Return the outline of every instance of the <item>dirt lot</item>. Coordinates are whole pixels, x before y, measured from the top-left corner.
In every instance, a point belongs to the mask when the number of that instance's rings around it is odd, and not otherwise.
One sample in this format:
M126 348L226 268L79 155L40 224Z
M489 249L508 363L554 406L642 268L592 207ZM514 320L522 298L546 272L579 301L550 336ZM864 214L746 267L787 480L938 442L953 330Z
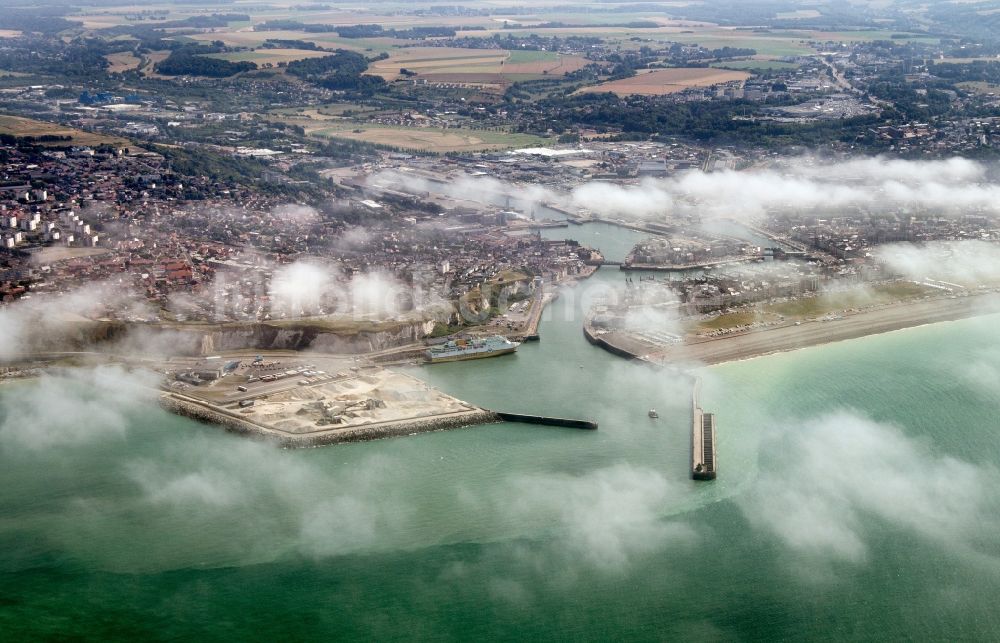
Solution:
M300 434L325 429L340 429L375 423L413 420L443 414L465 412L471 408L458 400L430 387L412 376L391 371L379 370L355 377L309 386L295 386L259 399L250 411L242 413L249 420L290 434ZM336 417L339 422L329 422L330 417Z
M712 68L674 68L670 69L653 70L647 73L640 73L633 77L600 84L582 89L577 93L612 92L620 96L636 94L645 95L662 95L679 92L692 87L704 87L734 81L744 81L751 77L750 73Z
M56 246L50 246L32 254L31 259L32 263L39 265L45 265L56 262L75 258L95 256L108 253L110 250L103 248L79 248Z

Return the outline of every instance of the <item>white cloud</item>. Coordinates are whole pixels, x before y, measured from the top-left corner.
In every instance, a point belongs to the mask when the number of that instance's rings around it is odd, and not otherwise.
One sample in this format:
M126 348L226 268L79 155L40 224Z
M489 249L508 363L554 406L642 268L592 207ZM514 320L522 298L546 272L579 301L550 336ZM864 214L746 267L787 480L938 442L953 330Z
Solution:
M996 511L1000 505L998 472L935 453L928 443L907 437L900 429L848 412L838 412L794 427L762 445L765 456L759 479L746 494L736 499L748 520L757 527L770 532L795 551L812 556L859 563L868 559L867 522L872 519L906 530L948 548L973 550L978 539L996 529Z
M699 170L685 171L664 179L647 179L632 187L599 182L586 183L564 194L539 186L510 185L489 177L463 177L438 184L403 172L386 172L373 177L372 185L415 191L446 194L456 198L495 203L507 195L512 195L514 205L526 211L544 201L558 202L571 208L584 207L598 214L639 218L660 218L672 214L749 219L771 211L800 212L805 210L853 207L875 210L890 208L932 209L949 215L974 210L1000 214L1000 186L987 181L986 167L978 163L960 158L932 161L895 160L879 157L830 162L801 157L786 162L781 167L706 173Z
M959 283L964 286L969 286L1000 281L1000 246L985 241L945 241L931 242L921 245L902 243L879 246L873 253L894 271L914 280L923 280L927 278Z
M3 420L0 424L0 446L7 451L48 449L53 447L78 446L102 439L123 439L133 419L131 415L156 398L155 376L149 372L130 371L114 366L104 366L91 369L68 369L58 374L41 376L36 382L5 395Z

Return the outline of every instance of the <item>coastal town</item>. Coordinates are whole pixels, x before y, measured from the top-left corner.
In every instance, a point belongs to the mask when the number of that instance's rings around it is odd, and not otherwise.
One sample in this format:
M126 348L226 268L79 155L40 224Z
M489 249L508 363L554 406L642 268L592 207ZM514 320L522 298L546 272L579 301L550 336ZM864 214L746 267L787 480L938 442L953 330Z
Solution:
M999 640L1000 445L995 436L1000 374L1000 0L472 0L351 3L341 0L3 0L0 26L0 632L10 641L598 641Z

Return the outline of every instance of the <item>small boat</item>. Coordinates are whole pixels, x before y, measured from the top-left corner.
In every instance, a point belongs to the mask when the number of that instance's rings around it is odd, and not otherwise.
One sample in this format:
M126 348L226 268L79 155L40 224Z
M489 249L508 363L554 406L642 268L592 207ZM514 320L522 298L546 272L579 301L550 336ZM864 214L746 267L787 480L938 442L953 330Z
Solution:
M658 418L659 416L656 410L654 409L650 409L648 413L648 417L654 419Z

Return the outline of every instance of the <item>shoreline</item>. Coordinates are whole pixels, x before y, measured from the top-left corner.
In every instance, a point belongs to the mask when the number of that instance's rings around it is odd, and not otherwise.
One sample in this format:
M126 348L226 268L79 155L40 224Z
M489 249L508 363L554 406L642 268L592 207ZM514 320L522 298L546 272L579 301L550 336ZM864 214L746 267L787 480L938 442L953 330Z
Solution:
M650 346L624 333L597 333L585 323L584 334L589 342L617 355L658 365L679 364L695 364L707 366L739 361L826 344L872 336L927 325L1000 313L1000 297L993 292L950 299L924 300L894 304L883 308L846 315L840 318L824 321L816 320L695 341L664 347Z

